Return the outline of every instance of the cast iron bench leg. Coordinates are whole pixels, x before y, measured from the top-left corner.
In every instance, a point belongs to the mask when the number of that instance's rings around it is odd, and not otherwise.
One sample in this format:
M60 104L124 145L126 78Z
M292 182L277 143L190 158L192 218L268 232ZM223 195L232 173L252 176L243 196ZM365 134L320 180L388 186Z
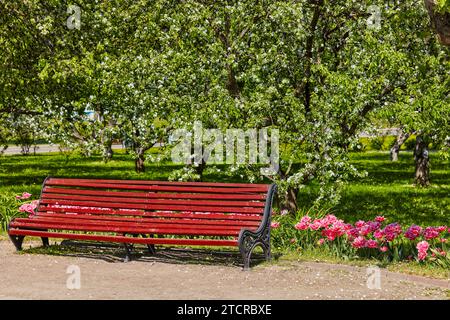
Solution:
M153 244L147 244L148 252L152 255L156 254L156 252L155 245ZM146 238L146 235L145 234L141 234L142 237L145 238ZM148 236L151 238L153 238L153 235Z
M124 244L124 245L126 253L124 260L124 262L128 262L131 261L131 250L129 244L125 243Z
M25 237L26 236L17 235L19 236L13 235L9 235L9 236L15 247L17 251L21 251L22 249L22 244Z
M150 244L148 245L147 245L149 253L153 255L156 254L156 250L154 244Z
M43 244L44 247L48 247L49 245L49 239L46 237L41 237Z
M259 232L254 232L247 230L242 230L239 236L239 249L242 256L244 264L243 269L245 271L249 270L250 264L251 255L254 249L259 246L263 249L264 255L267 261L271 260L270 241L270 226L268 223L266 227Z

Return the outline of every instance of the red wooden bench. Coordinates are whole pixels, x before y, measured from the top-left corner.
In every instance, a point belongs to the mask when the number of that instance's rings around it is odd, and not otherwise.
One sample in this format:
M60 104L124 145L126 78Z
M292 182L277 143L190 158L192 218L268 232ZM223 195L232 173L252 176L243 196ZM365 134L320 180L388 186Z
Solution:
M8 233L17 250L21 250L24 237L29 236L41 237L45 247L49 244L48 238L85 240L123 243L126 250L125 262L130 260L132 244L146 244L151 254L156 252L154 245L213 246L238 246L244 261L244 270L249 267L252 251L257 245L263 248L266 259L270 259L270 227L273 196L276 191L276 185L255 184L150 181L136 180L75 179L58 178L48 178L44 181L38 207L33 214L26 218L16 218L9 224Z

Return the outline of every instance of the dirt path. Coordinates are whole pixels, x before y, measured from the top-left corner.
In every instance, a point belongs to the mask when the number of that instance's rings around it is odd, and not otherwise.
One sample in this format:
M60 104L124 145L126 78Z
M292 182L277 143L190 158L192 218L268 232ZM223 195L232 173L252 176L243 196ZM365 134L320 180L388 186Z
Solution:
M199 250L162 250L154 257L143 255L128 263L122 263L120 254L105 254L93 253L91 249L81 251L72 249L67 255L33 254L27 253L17 254L9 241L0 241L0 299L447 299L450 286L449 281L431 279L394 273L381 270L381 289L368 289L367 284L366 268L310 262L302 262L289 265L260 265L245 273L238 265L239 257L236 253L215 253ZM67 289L67 268L71 265L78 266L81 273L81 289ZM202 264L194 263L201 260Z
M59 145L41 144L37 146L35 151L33 147L30 148L30 154L36 153L37 154L43 153L58 152L60 151ZM17 155L21 154L21 147L19 146L8 146L8 147L4 152L3 154L8 155ZM111 146L114 149L123 149L123 146L119 144L115 144Z

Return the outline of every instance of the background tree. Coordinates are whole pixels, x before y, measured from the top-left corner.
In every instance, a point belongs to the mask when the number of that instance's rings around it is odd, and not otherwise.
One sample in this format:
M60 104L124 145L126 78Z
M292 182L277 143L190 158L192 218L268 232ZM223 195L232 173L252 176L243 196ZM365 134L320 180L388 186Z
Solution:
M425 6L427 9L431 22L432 27L435 29L438 35L440 42L445 45L450 46L450 0L425 0Z

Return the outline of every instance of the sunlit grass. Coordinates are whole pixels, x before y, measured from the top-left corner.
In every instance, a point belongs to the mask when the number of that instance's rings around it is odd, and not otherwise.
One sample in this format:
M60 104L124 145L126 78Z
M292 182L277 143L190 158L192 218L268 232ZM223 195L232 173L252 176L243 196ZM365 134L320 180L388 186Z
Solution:
M361 170L366 170L369 174L364 178L350 182L343 190L341 202L333 209L333 213L346 221L354 222L360 219L364 220L371 219L376 215L381 214L386 216L390 222L396 221L406 224L437 225L450 223L450 162L438 158L436 154L431 154L431 173L432 185L426 189L413 186L414 170L414 162L411 152L401 152L399 162L390 162L388 153L382 152L367 152L365 153L355 153L351 155L352 163ZM311 206L316 190L313 186L300 194L299 203L305 207Z

